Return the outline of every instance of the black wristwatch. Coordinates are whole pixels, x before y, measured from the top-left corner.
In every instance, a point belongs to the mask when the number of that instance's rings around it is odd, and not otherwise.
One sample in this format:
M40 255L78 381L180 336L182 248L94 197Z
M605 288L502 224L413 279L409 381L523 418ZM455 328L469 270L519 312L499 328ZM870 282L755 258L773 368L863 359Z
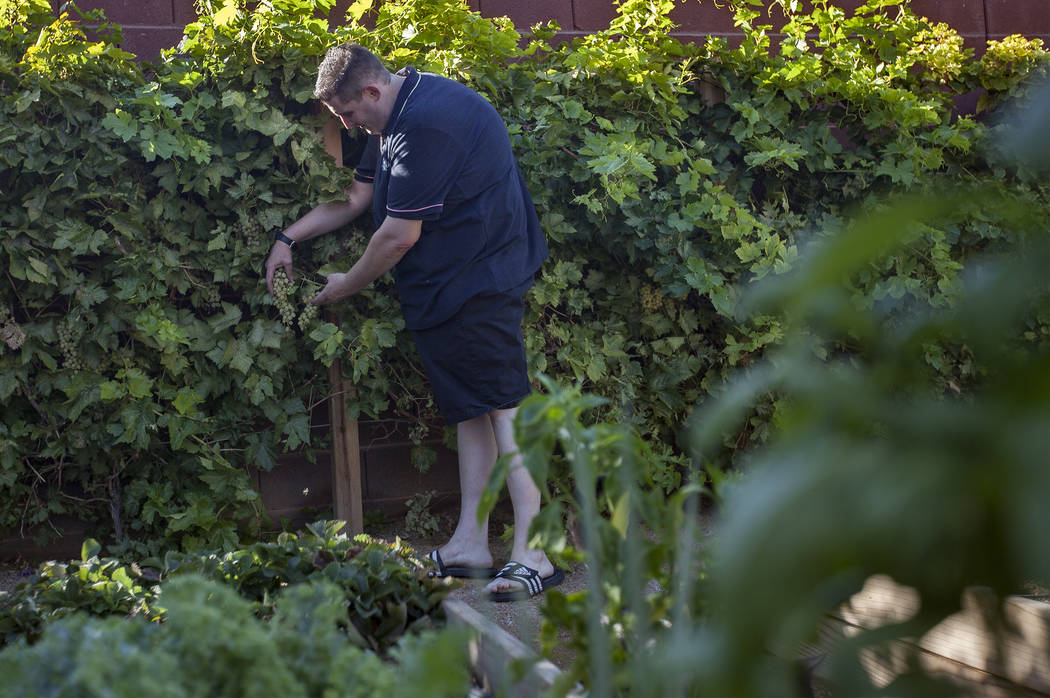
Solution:
M282 242L286 244L291 248L295 246L296 241L290 238L280 231L279 231L274 235L274 240Z

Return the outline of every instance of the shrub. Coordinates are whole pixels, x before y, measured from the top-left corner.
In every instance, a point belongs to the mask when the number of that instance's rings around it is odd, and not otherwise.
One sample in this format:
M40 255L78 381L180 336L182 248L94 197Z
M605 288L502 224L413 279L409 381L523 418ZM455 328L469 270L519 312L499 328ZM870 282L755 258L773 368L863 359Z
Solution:
M468 660L463 632L429 632L395 648L398 664L385 662L377 655L346 642L344 631L349 622L343 589L321 578L284 589L277 600L277 615L267 623L254 615L252 604L226 585L188 574L164 584L165 623L149 623L140 618L97 618L79 612L49 624L41 638L34 645L21 641L0 652L0 667L5 677L5 695L59 696L108 695L124 698L146 695L170 697L220 698L228 696L370 696L465 695L469 685ZM416 666L439 664L444 668L438 677L411 670Z

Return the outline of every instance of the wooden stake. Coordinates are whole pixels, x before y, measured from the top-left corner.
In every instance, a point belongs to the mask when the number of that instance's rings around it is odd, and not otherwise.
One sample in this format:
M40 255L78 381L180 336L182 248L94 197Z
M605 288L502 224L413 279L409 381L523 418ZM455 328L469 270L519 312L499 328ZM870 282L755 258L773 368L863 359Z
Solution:
M332 464L333 502L335 517L346 522L349 535L363 532L363 505L358 425L357 419L349 419L346 409L346 396L354 397L353 387L343 382L340 359L335 359L329 369L331 392L329 407L332 436Z
M333 503L335 518L346 522L349 535L363 532L363 505L358 424L357 420L349 418L346 409L346 396L354 397L355 393L352 386L343 382L340 359L335 359L329 369L329 378L331 389L329 406L332 437L332 461ZM325 149L335 159L337 166L342 166L341 124L333 118L326 122L323 130ZM339 326L339 317L334 317L332 321Z

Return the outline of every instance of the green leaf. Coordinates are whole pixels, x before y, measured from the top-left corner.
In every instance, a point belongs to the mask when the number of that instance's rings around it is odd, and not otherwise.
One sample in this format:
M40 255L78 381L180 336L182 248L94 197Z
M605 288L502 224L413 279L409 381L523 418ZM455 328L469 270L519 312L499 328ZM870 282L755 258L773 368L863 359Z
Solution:
M224 27L230 24L237 19L240 14L239 2L236 0L226 0L222 8L214 14L214 23L220 27Z
M631 506L630 493L625 491L619 498L612 510L611 521L613 528L619 532L622 538L626 538L630 520Z
M112 401L121 399L127 395L127 390L123 382L117 381L105 381L100 386L100 399L103 401Z
M29 268L26 269L26 276L27 280L37 283L52 284L56 284L51 268L43 261L34 257L28 257Z
M114 111L106 115L101 121L101 125L109 130L119 137L125 142L129 142L138 136L139 130L139 126L137 120L129 113L118 108Z
M124 377L127 384L128 394L134 398L141 398L148 397L151 393L151 389L154 381L144 373L138 369L132 368L124 371Z
M81 561L86 563L87 562L98 555L101 550L101 545L94 539L88 538L83 541L81 551Z
M202 402L202 398L190 387L183 387L178 392L172 403L180 415L191 416L197 414L196 406Z

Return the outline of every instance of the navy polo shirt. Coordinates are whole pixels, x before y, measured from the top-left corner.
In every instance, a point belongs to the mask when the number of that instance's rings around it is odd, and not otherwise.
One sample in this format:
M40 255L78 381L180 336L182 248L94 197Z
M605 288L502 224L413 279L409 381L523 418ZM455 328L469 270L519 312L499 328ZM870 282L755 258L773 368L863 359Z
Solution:
M511 150L507 128L496 110L475 91L450 79L408 68L387 126L380 136L371 136L354 178L374 185L373 217L378 228L387 216L423 222L420 238L393 269L407 328L416 330L429 328L450 318L467 299L482 293L511 291L529 282L549 253L533 204Z

